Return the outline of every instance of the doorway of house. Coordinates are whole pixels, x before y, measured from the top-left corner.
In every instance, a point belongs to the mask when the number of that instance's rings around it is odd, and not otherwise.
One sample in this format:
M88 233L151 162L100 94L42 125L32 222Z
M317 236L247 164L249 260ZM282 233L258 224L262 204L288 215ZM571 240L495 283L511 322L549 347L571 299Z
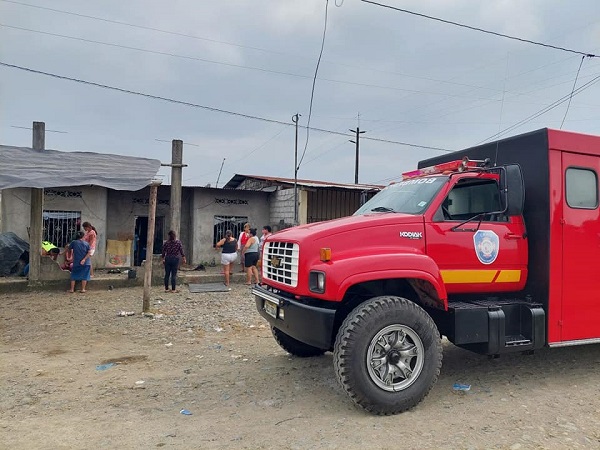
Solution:
M138 216L135 220L134 251L134 266L140 266L142 262L146 259L146 252L148 233L148 216ZM162 252L164 229L164 216L157 216L155 219L155 234L153 248L153 254L161 254Z

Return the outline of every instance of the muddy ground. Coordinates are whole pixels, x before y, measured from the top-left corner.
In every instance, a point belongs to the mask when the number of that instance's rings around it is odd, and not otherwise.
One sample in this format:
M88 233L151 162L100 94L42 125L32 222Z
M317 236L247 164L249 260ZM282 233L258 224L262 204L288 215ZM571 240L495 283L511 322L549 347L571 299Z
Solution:
M256 310L247 286L234 285L231 292L191 294L184 288L178 294L165 294L160 288L152 291L153 318L141 317L142 288L135 288L70 295L64 292L4 294L0 295L0 447L9 449L136 448L220 449L237 448L259 449L448 448L496 448L517 449L540 448L600 448L600 345L537 351L533 356L512 355L493 360L444 344L444 361L439 381L426 399L412 411L393 417L375 417L356 408L335 380L331 354L309 359L292 358L277 346ZM472 385L469 392L455 392L452 387L456 382ZM118 317L119 311L136 311L134 316Z

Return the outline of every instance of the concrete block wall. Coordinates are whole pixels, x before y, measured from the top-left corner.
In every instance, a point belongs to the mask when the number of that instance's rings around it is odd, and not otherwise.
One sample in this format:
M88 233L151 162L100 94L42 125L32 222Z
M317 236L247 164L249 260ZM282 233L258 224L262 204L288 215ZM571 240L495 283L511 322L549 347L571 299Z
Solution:
M274 231L294 225L294 189L283 189L275 191L271 194L270 209L271 224L273 227ZM298 218L299 224L303 224L307 223L307 192L298 188Z

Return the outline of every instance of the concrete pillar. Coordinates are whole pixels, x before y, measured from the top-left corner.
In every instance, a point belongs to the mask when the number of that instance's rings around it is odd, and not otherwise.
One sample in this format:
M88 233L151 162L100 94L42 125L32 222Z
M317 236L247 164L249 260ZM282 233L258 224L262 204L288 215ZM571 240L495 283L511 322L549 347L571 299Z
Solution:
M171 218L170 229L174 231L179 239L180 236L181 210L182 186L182 169L184 166L182 163L183 141L179 140L173 140L172 143L171 179L170 196L170 214Z
M29 278L30 282L36 282L40 280L41 264L41 255L40 255L43 236L43 209L44 189L31 188L30 213L30 219L29 242L30 246L29 269ZM33 122L33 131L32 146L34 151L43 151L45 148L45 122Z

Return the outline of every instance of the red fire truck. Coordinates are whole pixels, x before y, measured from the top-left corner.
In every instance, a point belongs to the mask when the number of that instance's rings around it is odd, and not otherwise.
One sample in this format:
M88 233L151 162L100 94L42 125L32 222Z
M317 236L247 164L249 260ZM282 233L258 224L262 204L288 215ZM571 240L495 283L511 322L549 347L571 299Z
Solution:
M332 350L335 373L345 391L357 405L375 414L397 414L422 401L438 378L442 360L441 336L458 346L481 354L496 355L509 352L530 352L545 346L565 346L600 342L600 304L596 282L600 274L600 220L598 176L600 172L600 137L548 129L544 129L419 162L418 170L404 174L402 180L387 187L362 206L353 216L284 230L270 237L263 248L263 285L253 289L259 313L270 323L275 340L285 351L301 357L316 356Z

